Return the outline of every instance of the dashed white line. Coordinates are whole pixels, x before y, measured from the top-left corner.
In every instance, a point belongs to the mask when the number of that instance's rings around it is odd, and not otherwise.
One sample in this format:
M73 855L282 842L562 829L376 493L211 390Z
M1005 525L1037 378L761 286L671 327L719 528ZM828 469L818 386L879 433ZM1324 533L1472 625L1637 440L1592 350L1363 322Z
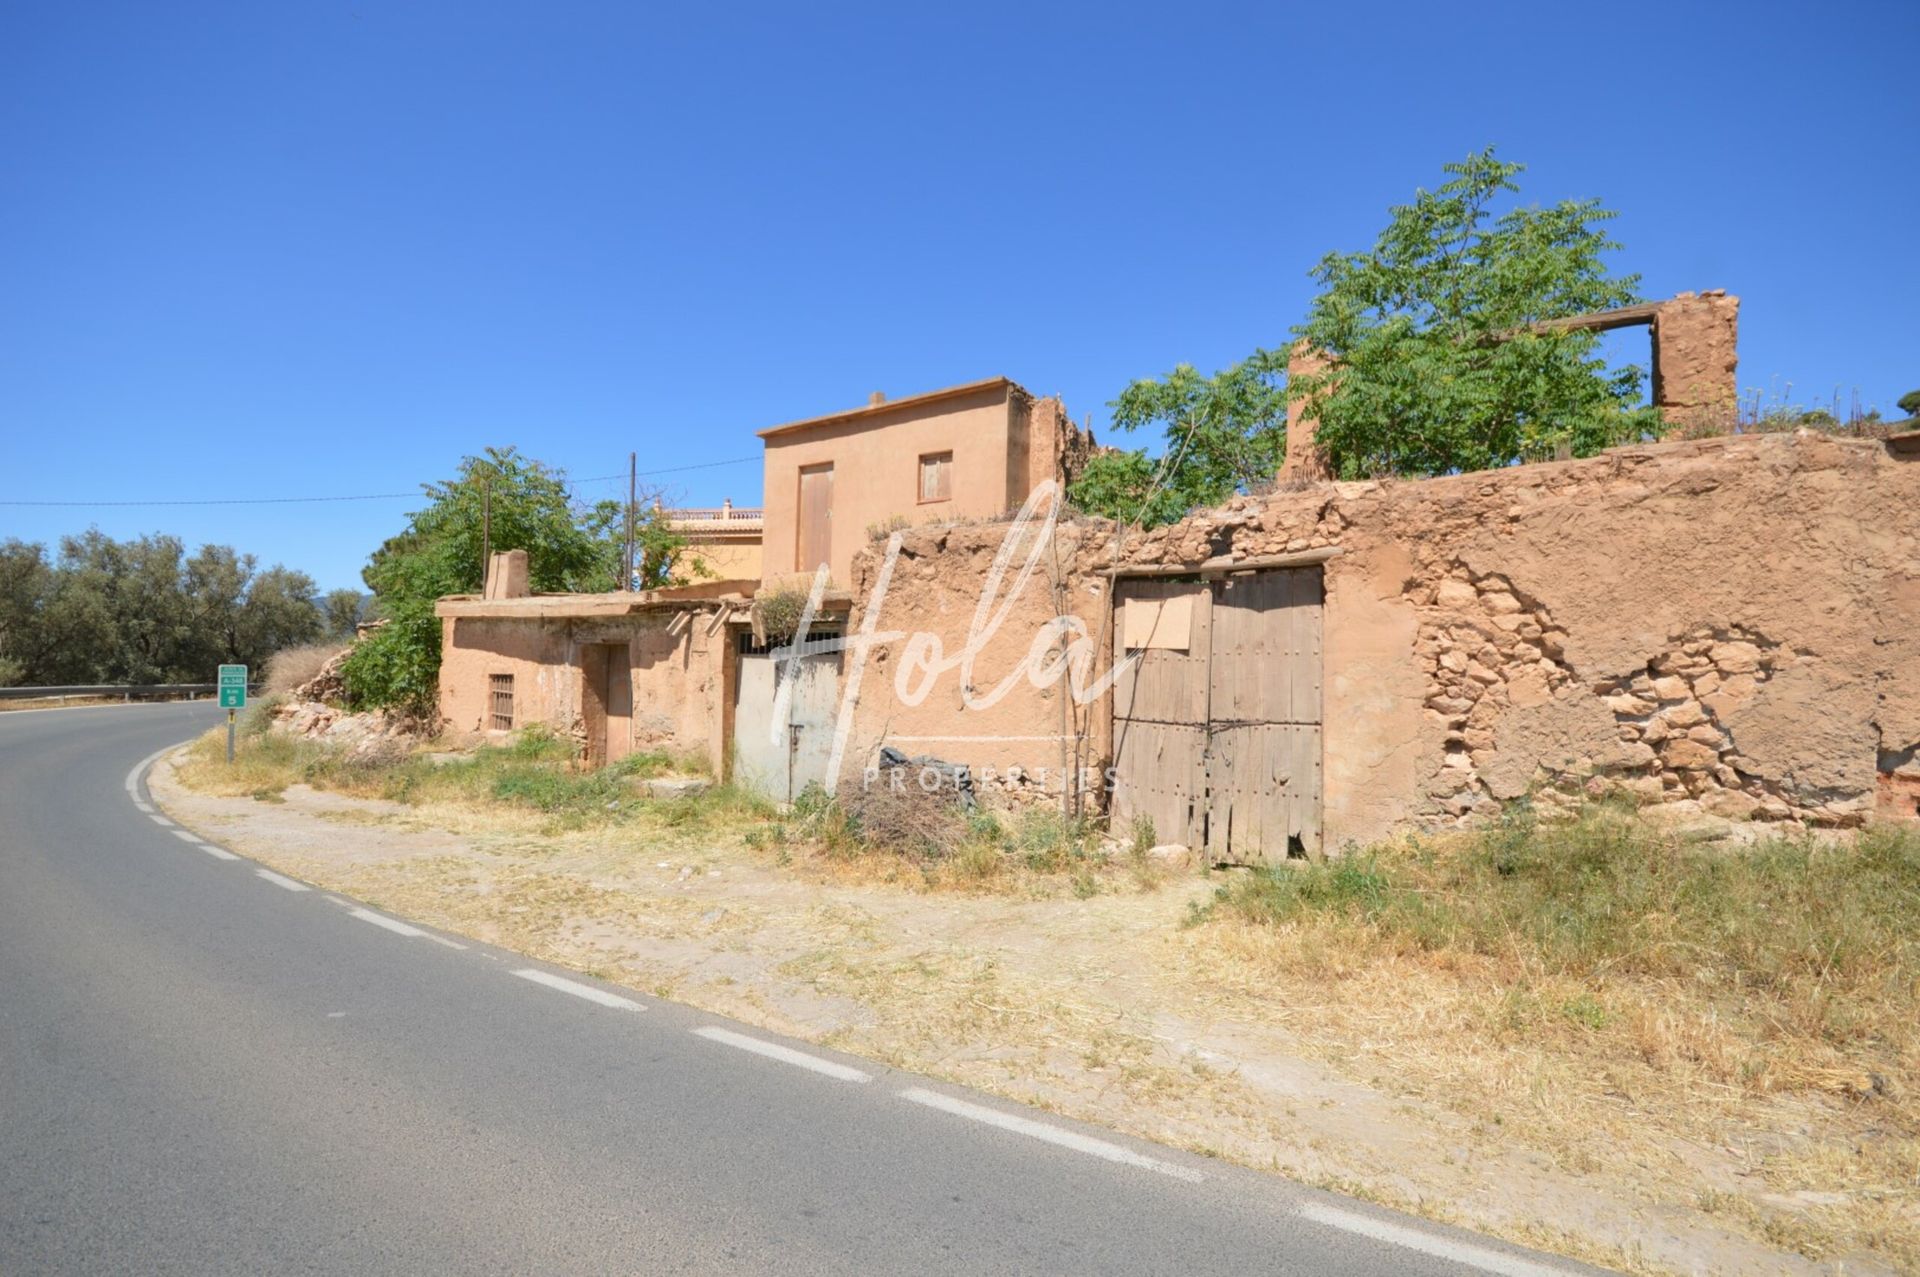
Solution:
M150 804L140 798L134 798L133 803L137 810L150 815L154 814L155 810Z
M863 1083L871 1080L870 1075L858 1069L774 1043L765 1041L715 1026L706 1026L692 1030L696 1035L740 1049L822 1074L842 1081Z
M952 1114L1110 1161L1153 1171L1189 1182L1200 1182L1204 1177L1197 1171L1143 1155L1118 1145L1023 1117L919 1088L900 1091L901 1098Z
M1299 1213L1308 1220L1505 1277L1570 1277L1568 1270L1541 1264L1487 1248L1457 1241L1325 1204L1306 1202L1299 1205Z
M241 857L223 848L203 842L198 845L204 851L218 859L229 861L238 861Z
M203 842L196 833L180 828L176 828L171 831L175 837L194 845L199 845Z
M263 879L287 890L297 892L304 892L310 890L308 885L284 876L264 867L257 867L256 874Z
M639 1003L599 988L533 968L525 968L511 972L516 976L605 1006L639 1011L644 1009Z
M155 813L149 815L149 819L160 826L168 828L172 828L176 827L174 822L164 816Z
M428 934L424 930L360 907L354 907L349 910L350 916L406 937L423 937Z

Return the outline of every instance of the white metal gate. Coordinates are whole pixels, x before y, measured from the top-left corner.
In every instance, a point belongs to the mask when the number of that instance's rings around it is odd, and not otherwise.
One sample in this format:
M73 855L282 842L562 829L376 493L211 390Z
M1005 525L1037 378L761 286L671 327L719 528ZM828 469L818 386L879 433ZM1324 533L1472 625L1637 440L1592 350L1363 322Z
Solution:
M813 635L796 656L787 657L784 645L766 651L752 644L750 635L743 634L736 678L732 774L734 781L776 802L789 803L811 784L825 785L839 703L840 652L813 650L839 641L839 635ZM792 681L783 716L779 718L781 679Z

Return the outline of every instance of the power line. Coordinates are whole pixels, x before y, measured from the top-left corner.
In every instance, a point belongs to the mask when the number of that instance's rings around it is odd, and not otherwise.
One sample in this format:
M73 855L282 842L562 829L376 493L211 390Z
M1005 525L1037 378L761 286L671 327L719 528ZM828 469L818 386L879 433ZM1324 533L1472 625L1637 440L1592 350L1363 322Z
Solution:
M419 498L425 494L417 489L403 492L322 496L186 499L92 500L24 500L0 499L0 507L120 507L257 505L344 502ZM761 461L761 455L752 456L637 472L643 478ZM574 485L627 479L629 475L623 472L617 475L597 476L568 481Z

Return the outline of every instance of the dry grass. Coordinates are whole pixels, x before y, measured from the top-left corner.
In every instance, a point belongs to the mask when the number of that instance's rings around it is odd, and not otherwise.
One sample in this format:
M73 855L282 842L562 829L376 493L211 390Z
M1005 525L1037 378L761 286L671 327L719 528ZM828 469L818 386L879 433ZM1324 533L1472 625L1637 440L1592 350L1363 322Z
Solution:
M934 889L1047 897L1065 890L1083 899L1127 886L1148 891L1161 883L1163 872L1144 855L1151 841L1117 849L1089 821L1069 819L1048 806L1001 812L984 807L964 808L949 789L929 791L910 781L900 785L878 782L837 801L815 790L802 795L786 816L748 834L748 845L773 852L779 865L793 865L797 851L816 875L852 882L878 882Z
M686 829L725 828L730 834L771 818L769 805L730 786L715 786L697 796L654 800L633 782L657 776L699 774L704 760L662 751L637 752L608 767L587 771L576 764L570 742L530 730L503 747L484 747L460 758L433 757L396 744L355 752L266 730L270 715L262 711L244 722L242 744L232 766L224 761L224 734L216 729L195 742L178 769L182 782L203 793L271 800L295 783L360 799L375 799L402 805L422 823L460 832L507 831L542 834L616 828L641 822Z
M1194 914L1193 961L1207 963L1223 1001L1278 1019L1323 1057L1389 1088L1446 1103L1486 1131L1540 1148L1564 1171L1684 1176L1709 1152L1733 1177L1716 1211L1743 1230L1816 1258L1862 1247L1920 1269L1920 833L1878 828L1842 843L1783 838L1736 851L1704 847L1656 832L1623 812L1600 809L1564 826L1538 826L1521 816L1482 836L1379 847L1327 865L1242 876Z
M343 644L322 642L281 649L266 660L262 681L264 695L285 697L317 675L326 663L345 649Z

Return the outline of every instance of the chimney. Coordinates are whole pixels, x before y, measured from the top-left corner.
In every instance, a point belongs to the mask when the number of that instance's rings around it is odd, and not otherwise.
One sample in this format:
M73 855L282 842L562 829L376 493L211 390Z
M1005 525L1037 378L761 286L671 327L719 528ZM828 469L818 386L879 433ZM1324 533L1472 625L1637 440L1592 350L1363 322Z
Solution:
M488 600L530 597L528 554L523 548L492 553L484 589L484 598Z
M886 402L886 395L880 391L875 391L870 394L869 401L869 406L878 406Z

